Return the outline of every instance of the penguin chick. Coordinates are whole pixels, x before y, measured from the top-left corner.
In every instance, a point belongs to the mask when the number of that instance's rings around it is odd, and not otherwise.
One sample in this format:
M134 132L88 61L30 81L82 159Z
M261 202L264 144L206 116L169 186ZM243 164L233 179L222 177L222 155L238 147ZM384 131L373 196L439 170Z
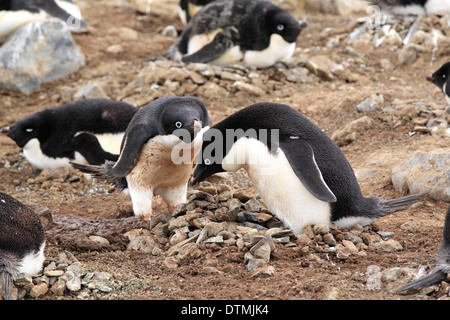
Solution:
M201 156L202 160L195 169L191 183L196 184L215 173L226 171L234 172L242 168L246 170L255 188L271 211L295 233L300 235L305 226L314 224L333 225L347 227L357 224L366 225L378 218L403 209L422 198L425 194L412 195L392 200L384 200L374 197L364 197L351 166L342 152L323 131L302 115L287 105L266 102L254 104L239 111L215 125L205 133Z
M37 275L42 269L44 259L45 237L44 230L39 215L29 208L7 194L0 192L0 274L2 278L3 288L7 300L12 299L11 293L12 283L12 279L20 273L25 273L31 275Z
M258 68L266 68L280 61L286 61L293 55L297 39L302 29L306 27L306 23L298 21L287 11L268 1L258 0L217 0L203 7L189 22L178 39L170 48L167 55L171 59L180 60L186 63L208 63L221 65L236 64L241 64Z
M154 101L139 110L133 118L128 126L123 139L119 159L115 162L107 161L102 166L83 165L72 162L73 166L83 172L88 173L113 183L119 189L128 189L133 206L134 214L144 220L152 220L152 197L159 194L168 205L172 213L178 204L186 202L186 196L188 183L193 170L194 158L200 152L203 132L209 128L209 115L202 101L193 97L180 97L168 96Z

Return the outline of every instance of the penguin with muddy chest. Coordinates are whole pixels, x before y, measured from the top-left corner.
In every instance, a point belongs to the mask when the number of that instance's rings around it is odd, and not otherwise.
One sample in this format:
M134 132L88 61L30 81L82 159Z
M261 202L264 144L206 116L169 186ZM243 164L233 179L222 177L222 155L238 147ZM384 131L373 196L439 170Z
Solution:
M287 11L268 1L258 0L218 0L208 4L195 14L186 26L179 38L169 49L168 57L175 60L180 60L186 63L208 63L221 65L236 64L241 64L258 68L266 68L280 61L286 61L293 55L297 39L302 29L306 27L306 23L296 19Z
M152 207L152 199L154 195L160 195L169 207L169 211L173 212L177 205L186 202L188 183L193 171L194 160L201 149L202 135L209 127L209 114L202 101L193 97L180 97L168 96L155 100L138 111L128 126L123 139L120 155L117 161L107 161L101 166L85 165L72 162L73 166L81 171L111 182L118 188L128 192L132 202L134 214L144 220L151 220L153 214Z
M324 132L297 111L286 105L271 103L256 103L237 112L205 131L200 162L195 169L191 183L195 185L215 173L226 171L234 172L242 168L246 170L256 190L273 213L297 234L301 233L305 226L318 224L348 227L358 223L362 225L368 224L378 218L403 209L422 198L425 194L412 195L392 200L384 200L374 197L364 197L351 166L343 153Z

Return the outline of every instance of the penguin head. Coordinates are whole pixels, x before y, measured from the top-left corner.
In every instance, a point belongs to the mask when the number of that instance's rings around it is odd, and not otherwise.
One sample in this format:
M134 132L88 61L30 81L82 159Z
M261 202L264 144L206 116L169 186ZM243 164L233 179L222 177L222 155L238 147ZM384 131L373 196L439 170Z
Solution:
M40 113L37 113L24 118L9 126L4 127L0 129L0 132L7 135L10 138L15 141L17 145L22 149L31 139L38 138L40 134L41 130L40 121Z
M300 33L307 25L305 21L299 21L292 16L289 12L278 7L275 7L267 12L266 17L266 24L270 29L270 34L279 34L286 42L291 43L295 43Z
M186 143L191 143L195 138L198 132L200 132L202 128L209 125L209 116L203 103L198 99L191 97L179 97L168 103L168 104L161 113L160 124L166 134L171 134L175 135Z
M450 77L450 62L448 62L443 65L436 71L430 76L427 76L426 79L431 82L437 86L441 89L443 89L444 84L447 82Z

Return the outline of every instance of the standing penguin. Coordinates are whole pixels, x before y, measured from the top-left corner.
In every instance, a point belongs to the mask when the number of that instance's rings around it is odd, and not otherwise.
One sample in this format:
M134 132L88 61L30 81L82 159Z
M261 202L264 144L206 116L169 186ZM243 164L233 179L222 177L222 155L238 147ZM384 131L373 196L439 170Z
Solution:
M29 208L7 194L0 192L0 276L2 277L3 289L7 300L12 299L11 294L12 280L18 273L25 273L31 275L36 275L41 271L44 260L45 237L44 230L39 215Z
M446 100L450 106L450 62L448 62L444 64L436 71L430 76L427 76L426 79L434 84L442 90L442 91L445 95Z
M187 186L193 170L194 159L201 149L202 138L203 132L209 128L209 115L205 106L201 100L193 97L181 97L169 96L155 100L139 110L133 118L128 126L123 139L120 155L117 162L107 161L101 166L84 165L72 163L74 167L84 172L112 182L120 189L128 189L133 206L134 214L144 220L150 220L152 216L152 199L154 195L160 195L168 205L172 213L178 204L186 202Z
M9 34L16 29L28 23L36 21L41 21L53 17L63 20L73 32L81 32L87 29L87 23L82 18L80 10L72 0L2 0L0 4L0 40L4 39Z
M445 14L450 12L450 1L446 0L368 0L373 4L379 6L383 10L393 14L400 15L421 15L423 16L427 14Z
M410 289L416 289L427 286L430 286L446 279L448 274L450 274L450 205L446 214L443 231L443 237L441 246L437 254L437 259L436 264L430 274L422 278L415 280L410 283L403 286L396 291L401 292L406 291Z
M203 7L189 22L178 39L169 49L168 58L176 60L180 60L186 63L208 63L221 65L234 64L240 64L262 68L266 68L280 61L285 61L291 57L295 49L297 37L306 24L297 20L288 12L268 1L260 0L217 0Z
M246 170L256 189L270 210L296 234L300 234L305 226L315 224L334 225L348 227L358 223L364 225L370 223L375 219L403 209L422 198L424 194L412 195L392 200L384 200L374 197L367 198L363 196L351 166L342 152L325 133L298 112L286 105L271 103L256 103L235 113L214 126L204 134L204 140L201 154L203 161L196 167L191 183L195 184L218 172L229 171L233 172L242 168Z
M85 163L101 164L106 160L117 160L123 135L128 125L138 108L126 103L107 99L88 99L77 101L53 108L49 108L26 117L9 126L1 128L0 132L12 139L23 151L25 157L32 165L40 169L55 169L63 167L70 167L69 161L74 160Z

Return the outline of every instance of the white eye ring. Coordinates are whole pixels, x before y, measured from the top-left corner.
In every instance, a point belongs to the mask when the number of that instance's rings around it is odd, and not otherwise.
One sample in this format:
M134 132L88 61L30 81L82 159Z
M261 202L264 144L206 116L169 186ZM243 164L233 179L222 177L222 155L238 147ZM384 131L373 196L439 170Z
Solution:
M446 78L446 74L443 74L442 77L443 78L445 79Z
M278 27L276 27L278 31L280 31L284 30L284 25L280 24L278 25L276 26Z
M33 133L33 129L31 128L27 128L26 131L27 132L31 133L32 131Z
M182 126L182 122L178 121L175 123L176 128L181 128Z
M211 160L209 159L205 159L204 162L206 165L210 165L211 164Z

